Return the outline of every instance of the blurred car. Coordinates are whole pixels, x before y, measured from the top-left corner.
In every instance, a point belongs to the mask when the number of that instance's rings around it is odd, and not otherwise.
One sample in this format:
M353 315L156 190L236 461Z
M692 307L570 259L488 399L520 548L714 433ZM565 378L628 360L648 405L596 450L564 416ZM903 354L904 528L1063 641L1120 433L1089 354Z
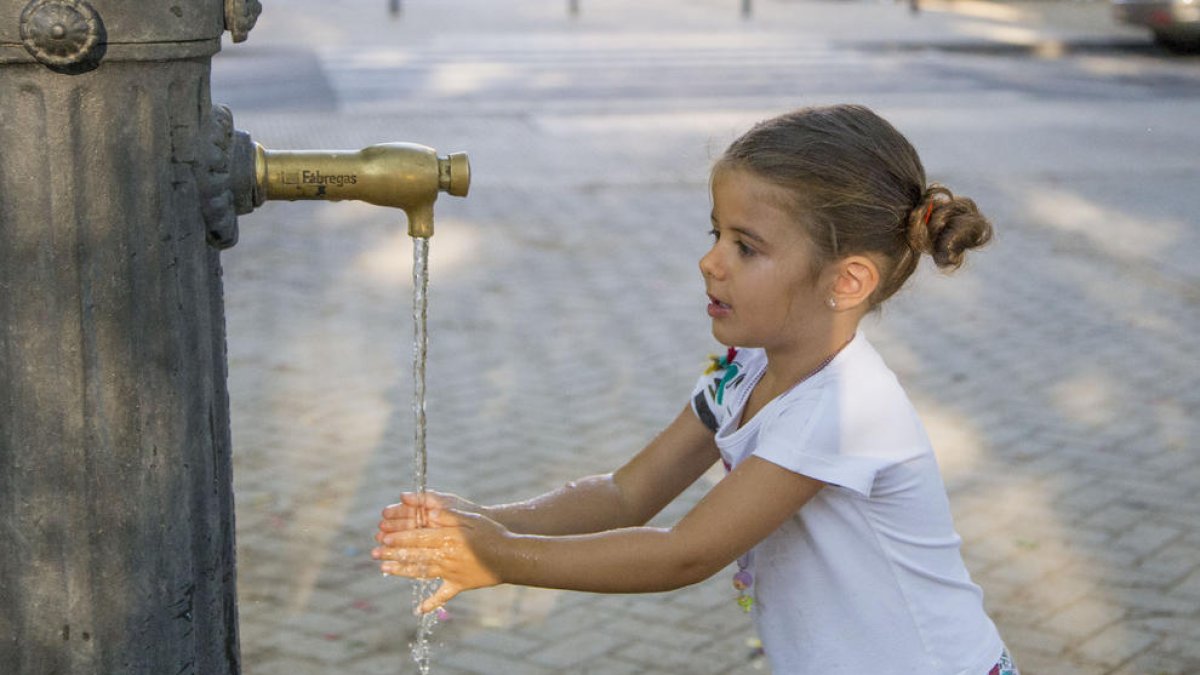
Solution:
M1157 43L1173 51L1188 52L1200 51L1200 0L1112 0L1113 15L1118 21L1150 28Z

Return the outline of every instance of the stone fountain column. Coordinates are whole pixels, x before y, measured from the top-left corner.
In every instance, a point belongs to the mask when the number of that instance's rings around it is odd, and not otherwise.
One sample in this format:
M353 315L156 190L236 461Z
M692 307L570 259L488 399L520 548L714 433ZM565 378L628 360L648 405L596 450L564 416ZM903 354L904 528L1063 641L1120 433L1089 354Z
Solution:
M259 12L258 0L0 0L0 671L8 675L86 674L91 675L225 675L239 673L229 415L219 249L233 244L237 231L222 144L228 122L214 115L209 95L210 61L225 30L244 40Z

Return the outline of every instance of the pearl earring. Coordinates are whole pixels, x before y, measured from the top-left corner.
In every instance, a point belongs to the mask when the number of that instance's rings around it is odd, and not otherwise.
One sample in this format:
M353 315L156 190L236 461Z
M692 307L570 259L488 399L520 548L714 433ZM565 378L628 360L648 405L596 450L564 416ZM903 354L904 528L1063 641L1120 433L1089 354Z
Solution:
M837 305L836 298L832 297L827 298L826 303L830 309L836 309Z

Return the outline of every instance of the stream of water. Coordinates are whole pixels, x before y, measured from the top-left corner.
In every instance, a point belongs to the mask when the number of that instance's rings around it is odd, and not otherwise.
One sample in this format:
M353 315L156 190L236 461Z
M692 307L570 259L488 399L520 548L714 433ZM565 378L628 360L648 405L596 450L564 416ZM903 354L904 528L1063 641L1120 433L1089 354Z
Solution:
M414 395L413 402L414 424L414 450L413 461L416 493L422 494L427 490L426 415L425 402L426 384L425 380L428 345L427 317L428 313L428 266L429 238L413 237L413 319L414 329L413 352L413 373ZM420 614L418 632L411 647L412 657L422 675L427 675L430 669L431 647L430 641L433 628L437 621L437 612ZM412 584L414 612L424 599L433 593L437 586L436 580L414 580Z

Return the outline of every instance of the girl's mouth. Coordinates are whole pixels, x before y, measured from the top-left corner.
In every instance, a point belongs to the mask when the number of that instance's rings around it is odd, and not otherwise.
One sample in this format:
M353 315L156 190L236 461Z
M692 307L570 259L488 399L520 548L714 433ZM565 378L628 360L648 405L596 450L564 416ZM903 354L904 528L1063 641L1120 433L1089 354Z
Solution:
M709 303L707 307L707 312L710 317L715 318L721 318L727 316L731 313L731 307L727 304L722 302L711 295L709 295Z

